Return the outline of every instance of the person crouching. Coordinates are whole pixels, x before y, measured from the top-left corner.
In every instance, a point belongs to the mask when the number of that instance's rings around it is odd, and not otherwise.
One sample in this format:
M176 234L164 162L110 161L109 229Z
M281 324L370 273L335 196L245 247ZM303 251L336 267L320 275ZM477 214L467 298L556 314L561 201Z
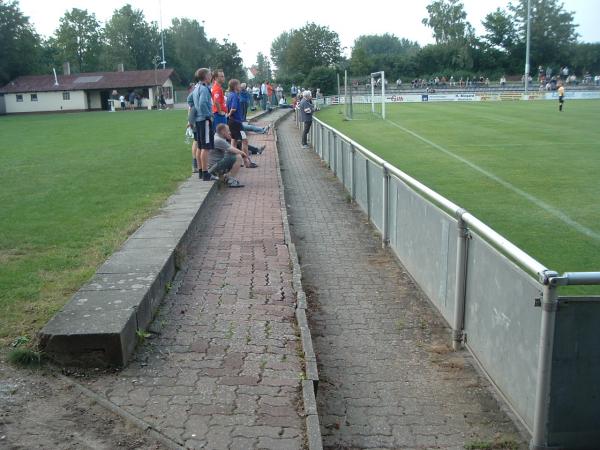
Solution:
M228 125L222 123L216 126L214 141L214 147L210 150L209 157L209 172L211 176L223 178L227 185L232 188L238 188L244 186L235 178L244 160L246 160L246 155L241 151L231 145L231 134Z

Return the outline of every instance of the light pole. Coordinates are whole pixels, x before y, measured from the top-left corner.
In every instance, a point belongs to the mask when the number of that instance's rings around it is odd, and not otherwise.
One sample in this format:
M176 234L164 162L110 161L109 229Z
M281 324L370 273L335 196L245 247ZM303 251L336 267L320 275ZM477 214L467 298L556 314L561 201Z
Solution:
M528 92L529 85L530 65L530 51L531 29L531 0L528 0L527 5L527 17L526 40L526 50L525 73L525 94L529 93Z
M165 69L166 65L164 49L164 35L162 21L162 9L161 0L159 0L159 16L161 35L161 43L162 61L159 63L163 65L163 70Z

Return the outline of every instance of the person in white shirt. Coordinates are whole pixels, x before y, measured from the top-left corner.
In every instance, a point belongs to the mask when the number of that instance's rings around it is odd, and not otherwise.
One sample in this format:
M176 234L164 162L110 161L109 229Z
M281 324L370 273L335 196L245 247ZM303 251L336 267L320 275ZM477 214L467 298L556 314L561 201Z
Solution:
M120 103L121 107L121 110L125 111L126 109L125 97L122 94L119 98Z
M253 111L255 111L257 107L258 102L259 104L260 91L259 87L256 85L254 85L252 89L252 97L253 101L251 109Z

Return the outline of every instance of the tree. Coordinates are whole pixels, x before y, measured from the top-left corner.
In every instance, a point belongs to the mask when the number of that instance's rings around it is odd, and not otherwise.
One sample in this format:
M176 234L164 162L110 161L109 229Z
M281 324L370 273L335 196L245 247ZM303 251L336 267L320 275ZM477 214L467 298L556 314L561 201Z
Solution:
M184 83L190 83L193 79L194 74L197 69L201 67L210 67L214 51L208 40L204 29L197 20L193 20L184 18L174 18L169 28L164 31L165 51L170 66L173 67Z
M0 56L0 86L20 75L35 73L40 69L39 57L41 49L41 42L40 38L29 21L29 18L21 12L16 1L11 1L7 2L1 1L0 6Z
M259 52L257 55L257 59L256 63L254 67L254 79L260 82L262 82L266 80L270 80L272 75L271 72L270 64L267 58L263 53Z
M433 35L437 44L447 44L459 41L464 41L475 34L471 25L466 19L467 15L464 6L460 0L435 0L427 6L429 17L422 20L423 24L433 29Z
M275 39L271 49L273 55L277 62L278 75L289 77L293 75L299 79L305 78L312 68L321 66L330 67L341 60L341 48L338 34L327 27L309 23L302 28L286 32Z
M105 67L114 69L118 64L123 63L127 68L140 70L154 68L153 61L155 56L160 54L160 37L156 23L147 23L142 10L134 10L129 3L114 12L113 15L106 25L104 36L106 40L105 53Z
M287 58L288 54L287 49L290 43L292 36L292 32L283 32L272 42L271 49L271 58L277 68L283 68L287 67L288 62Z
M79 72L92 71L97 69L101 40L101 31L100 24L93 13L91 14L86 10L82 10L74 7L71 11L67 11L60 20L60 24L55 33L55 37L53 43L63 63L66 61L75 63Z
M316 67L311 70L306 78L304 83L311 89L315 89L319 88L324 95L330 95L337 94L337 72L333 67Z
M235 78L241 81L245 81L247 77L243 65L243 61L240 55L240 51L236 44L225 39L222 44L217 42L214 38L210 40L211 45L214 49L213 58L211 63L212 67L222 69L228 79Z
M573 12L564 11L564 5L556 0L531 0L531 50L532 66L543 65L559 66L567 63L570 57L569 50L576 41L578 36L574 22ZM519 0L515 3L508 3L516 29L519 42L523 47L526 39L527 11L527 0ZM523 60L524 54L515 55L519 59Z
M509 52L513 49L517 40L517 31L513 22L513 18L504 10L498 7L494 12L487 14L482 23L487 33L483 37L484 41L489 45L502 51Z
M363 35L358 37L355 41L352 52L350 64L351 72L355 75L363 75L382 70L386 71L386 76L393 78L397 76L411 75L414 70L414 59L420 48L418 43L405 39L401 39L391 34L386 33L382 35Z

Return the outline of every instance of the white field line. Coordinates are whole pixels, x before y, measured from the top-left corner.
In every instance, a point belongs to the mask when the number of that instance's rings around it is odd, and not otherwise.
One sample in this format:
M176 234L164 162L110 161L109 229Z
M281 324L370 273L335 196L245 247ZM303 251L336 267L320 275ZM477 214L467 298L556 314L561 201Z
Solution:
M458 160L473 169L529 201L552 215L582 234L595 240L600 241L600 233L597 232L579 223L560 210L519 188L477 165L445 148L410 130L386 118L386 121L406 133L436 149Z

